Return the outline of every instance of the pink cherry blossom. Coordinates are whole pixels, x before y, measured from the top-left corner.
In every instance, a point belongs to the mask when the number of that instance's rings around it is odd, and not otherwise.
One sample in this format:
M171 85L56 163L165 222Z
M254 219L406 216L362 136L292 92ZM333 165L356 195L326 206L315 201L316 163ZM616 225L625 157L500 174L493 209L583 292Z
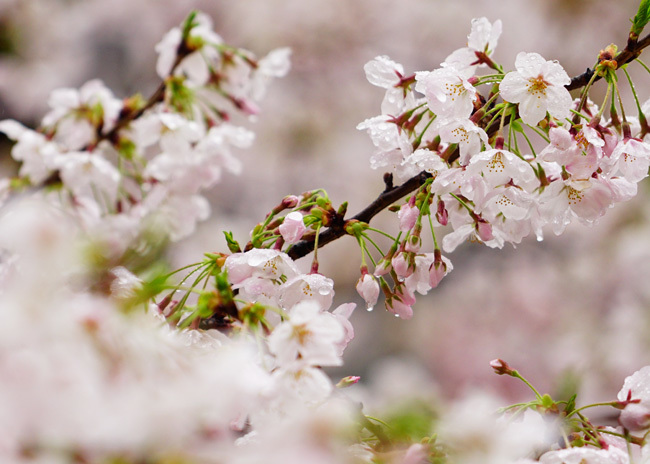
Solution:
M283 223L279 227L279 231L286 243L293 244L299 241L306 230L306 226L304 224L303 215L299 212L295 211L288 214L284 219Z

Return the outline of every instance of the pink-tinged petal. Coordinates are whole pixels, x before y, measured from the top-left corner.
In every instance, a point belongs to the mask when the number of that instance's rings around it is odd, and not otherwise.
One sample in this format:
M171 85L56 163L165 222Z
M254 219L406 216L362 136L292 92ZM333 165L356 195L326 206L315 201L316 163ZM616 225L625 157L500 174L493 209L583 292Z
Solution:
M400 209L398 213L398 217L400 225L400 230L404 232L410 230L414 227L416 222L419 215L419 209L416 207L406 203Z
M620 424L627 429L633 432L637 432L647 430L650 428L650 409L643 404L635 403L627 404L620 415L619 420Z
M569 92L565 87L552 86L547 88L547 108L549 113L554 117L561 120L569 117L572 104L572 98Z
M541 68L541 72L544 76L545 80L554 85L555 86L563 86L567 85L572 81L562 66L558 62L554 61L546 61Z
M520 116L524 123L533 126L537 125L541 120L545 118L547 109L546 101L534 95L529 94L520 102L519 111Z
M525 78L536 78L542 71L543 67L547 62L542 56L536 53L519 52L515 60L515 66L520 74Z
M286 243L293 244L298 242L306 231L306 227L304 224L303 215L299 212L294 211L288 214L284 219L283 223L279 227L279 231Z
M401 64L396 63L386 56L378 56L365 64L364 69L367 80L373 85L387 89L398 83L400 79L398 73L404 75L404 70Z
M569 202L572 211L581 218L590 222L595 220L604 215L606 211L612 203L613 192L603 183L595 180L591 182L591 186L580 191L575 190L570 187L568 192Z
M626 378L622 387L617 396L618 401L626 401L630 395L632 399L639 399L643 402L650 404L650 366L645 366Z
M528 80L523 77L517 72L512 72L506 74L499 86L499 91L503 99L512 103L518 103L524 99L528 94Z

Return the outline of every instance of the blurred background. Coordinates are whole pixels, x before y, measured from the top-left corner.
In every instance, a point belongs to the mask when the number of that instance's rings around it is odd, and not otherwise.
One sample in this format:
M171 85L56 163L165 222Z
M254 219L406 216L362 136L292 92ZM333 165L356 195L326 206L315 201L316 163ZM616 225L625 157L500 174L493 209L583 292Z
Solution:
M138 92L148 96L157 85L154 46L166 31L179 24L193 7L212 16L216 31L230 44L249 49L262 56L275 47L291 46L293 66L289 76L272 83L258 119L248 125L258 134L253 148L239 154L246 168L239 178L228 178L209 193L214 213L193 238L170 249L170 259L177 266L196 261L204 251L226 250L221 230L231 230L244 243L251 228L285 195L319 187L326 189L336 204L347 200L354 215L383 190L382 173L368 168L373 146L366 134L354 129L358 123L379 113L383 91L366 82L362 66L376 55L388 55L410 72L435 69L453 50L465 46L472 17L503 20L503 31L494 58L511 70L518 51L533 51L560 62L572 77L594 64L599 50L612 42L624 46L638 0L399 0L202 0L0 0L0 119L13 118L35 128L46 110L48 93L58 87L78 87L91 78L100 77L120 98ZM574 225L560 238L549 232L541 244L530 238L515 249L493 250L467 243L450 256L455 268L438 289L418 300L412 321L397 320L380 305L370 314L360 305L353 316L356 337L346 351L346 364L332 376L361 375L366 388L394 397L414 394L456 397L473 388L495 392L513 400L531 397L515 380L494 376L488 362L502 357L545 392L579 390L582 402L612 400L626 376L650 362L650 213L646 180L636 200L616 207L593 228ZM320 255L322 273L336 279L336 304L360 300L354 291L361 259L354 240L345 238L328 246ZM650 79L636 66L631 66L642 101L650 97ZM0 139L1 166L9 173L14 167L9 156L10 143ZM376 223L394 227L387 212Z

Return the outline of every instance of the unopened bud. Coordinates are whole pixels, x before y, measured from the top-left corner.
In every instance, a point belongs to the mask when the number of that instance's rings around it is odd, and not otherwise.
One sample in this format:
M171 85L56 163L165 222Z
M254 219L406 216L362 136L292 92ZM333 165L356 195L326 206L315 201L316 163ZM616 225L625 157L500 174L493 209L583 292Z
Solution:
M490 365L493 369L496 374L501 375L510 375L514 372L506 362L498 358L490 361Z
M337 389L338 388L345 388L355 384L359 382L360 378L359 376L348 376L343 378L336 384Z

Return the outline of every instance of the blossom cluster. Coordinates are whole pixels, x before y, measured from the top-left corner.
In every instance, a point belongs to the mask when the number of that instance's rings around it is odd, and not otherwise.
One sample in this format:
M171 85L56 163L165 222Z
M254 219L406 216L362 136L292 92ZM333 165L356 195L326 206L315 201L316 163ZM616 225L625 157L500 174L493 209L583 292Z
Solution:
M355 335L350 320L355 303L334 304L334 281L319 272L318 251L326 231L340 230L356 238L361 250L361 275L355 287L370 310L384 293L387 310L404 319L412 318L416 293L427 294L454 268L447 254L468 238L498 248L533 234L542 239L545 225L560 234L574 217L591 225L611 206L634 196L650 165L646 117L650 104L638 105L638 120L618 114L614 103L606 117L603 108L618 92L612 48L601 51L596 74L606 79L609 93L600 108L587 98L595 76L576 101L568 93L569 78L560 65L533 53L519 53L511 73L493 60L502 23L474 19L466 47L454 51L437 70L406 75L401 65L381 56L365 65L369 82L386 89L381 114L358 125L368 131L377 149L371 167L388 171L386 193L394 191L393 181L419 181L402 204L394 205L399 231L387 253L371 238L369 222L346 218L347 202L335 208L326 192L319 189L285 197L251 232L249 242L242 247L229 232L225 234L230 253L210 252L199 262L170 273L157 270L135 275L149 249L189 235L209 211L202 192L218 182L224 170L237 173L241 168L231 150L251 145L253 133L231 122L234 116L254 116L269 80L288 72L288 50L280 49L257 61L250 52L224 44L205 15L195 12L157 44L157 71L163 82L151 98L118 99L100 81L54 92L40 129L32 130L11 119L0 123L0 129L16 142L11 154L20 164L19 177L2 180L3 192L25 194L5 204L0 215L0 410L0 459L7 462L155 462L474 463L630 463L650 460L650 366L627 378L616 400L605 404L620 410L617 427L592 425L574 398L556 401L540 393L503 360L490 363L497 374L519 378L532 388L536 399L509 407L495 420L496 400L480 393L440 407L430 416L417 416L424 429L400 434L399 426L365 415L364 406L341 390L360 381L352 374L335 385L322 368L342 365L344 351ZM309 245L315 250L309 271L302 271L296 260ZM422 236L425 218L432 233L433 249L427 252ZM435 233L451 225L439 248ZM477 90L490 85L487 97Z
M210 19L198 11L189 16L181 27L170 30L156 47L158 55L157 70L162 82L156 92L146 101L140 94L124 99L117 98L100 80L89 81L79 89L58 89L49 98L50 111L43 117L40 129L32 130L13 120L0 121L0 131L16 142L10 154L20 165L19 177L2 180L1 188L3 201L8 194L33 189L77 216L82 227L97 243L108 261L118 262L127 250L139 247L145 242L175 241L192 233L197 222L210 216L209 203L200 193L220 182L223 170L238 174L242 165L232 152L251 145L255 134L232 120L238 115L249 117L259 112L258 104L272 78L285 75L289 68L289 49L277 49L258 61L251 52L228 45L213 31Z
M396 286L392 293L400 304L387 300L388 309L403 317L411 317L415 292L425 293L452 269L450 261L442 255L435 236L442 226L451 227L442 240L442 250L449 254L467 239L500 248L506 243L517 244L531 233L542 241L546 225L559 235L573 219L592 225L611 207L636 195L638 182L647 176L650 163L650 147L645 113L650 113L650 99L639 110L639 118L619 116L613 103L609 118L603 112L609 98L619 94L616 79L608 74L615 50L611 47L601 51L598 70L608 81L607 97L600 108L588 98L591 81L575 101L566 88L572 81L559 63L546 60L537 53L520 52L515 59L515 71L506 72L493 58L502 27L500 21L490 23L485 17L473 20L467 46L451 53L438 69L406 75L401 65L382 55L366 64L365 69L369 83L386 89L380 115L363 121L357 128L368 132L376 149L371 158L371 167L391 172L398 181L404 181L424 172L428 180L399 210L400 231L406 236L378 262L375 277L392 271ZM430 254L421 251L421 220L428 215L435 248ZM489 69L490 74L479 74L480 69ZM478 91L487 86L487 94ZM362 280L369 281L362 271Z

